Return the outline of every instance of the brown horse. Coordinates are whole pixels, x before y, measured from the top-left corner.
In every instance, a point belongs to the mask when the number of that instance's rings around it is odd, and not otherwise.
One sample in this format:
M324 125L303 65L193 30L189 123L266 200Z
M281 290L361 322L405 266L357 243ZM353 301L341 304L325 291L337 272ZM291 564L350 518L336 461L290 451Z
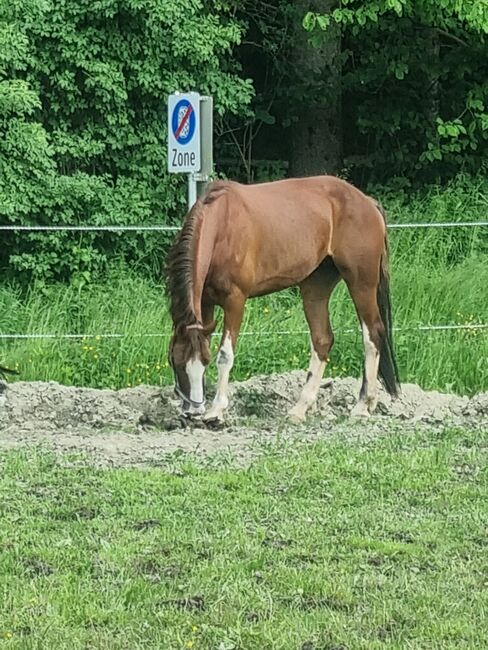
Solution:
M216 304L224 309L223 333L217 358L218 380L215 398L204 419L221 420L228 405L228 385L246 300L296 285L300 288L305 314L311 333L311 358L305 386L298 402L289 412L293 420L300 421L315 401L333 342L328 305L331 294L341 278L346 282L360 320L365 350L363 381L358 403L352 411L353 415L369 415L377 407L377 371L391 396L398 394L398 372L393 351L388 270L388 249L384 214L376 202L345 181L329 176L320 176L244 186L235 182L214 182L190 210L168 258L168 285L174 330L169 349L169 360L175 374L175 390L181 399L183 412L188 415L201 414L205 411L204 371L210 360L210 336L215 327L214 310Z

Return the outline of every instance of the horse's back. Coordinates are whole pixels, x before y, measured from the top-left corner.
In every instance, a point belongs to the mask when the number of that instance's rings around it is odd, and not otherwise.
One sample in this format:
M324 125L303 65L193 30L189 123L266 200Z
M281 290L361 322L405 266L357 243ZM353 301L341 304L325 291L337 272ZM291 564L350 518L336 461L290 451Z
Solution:
M320 176L288 179L247 185L232 181L219 181L211 185L205 202L212 203L225 194L227 202L227 215L230 227L247 227L264 237L268 231L277 229L276 236L282 235L286 237L300 229L316 236L329 238L342 233L361 233L377 231L383 236L384 232L384 219L375 201L360 190L344 180L333 176Z
M284 203L301 211L305 211L316 208L323 212L324 201L334 204L336 208L343 209L346 213L349 209L363 211L375 207L375 201L351 184L344 180L334 176L325 175L310 177L285 179L260 183L244 184L234 181L216 181L210 185L205 198L205 203L211 203L221 196L226 194L232 203L242 203L244 207L248 207L254 210L259 205L261 209L255 210L259 213L269 205L278 206Z

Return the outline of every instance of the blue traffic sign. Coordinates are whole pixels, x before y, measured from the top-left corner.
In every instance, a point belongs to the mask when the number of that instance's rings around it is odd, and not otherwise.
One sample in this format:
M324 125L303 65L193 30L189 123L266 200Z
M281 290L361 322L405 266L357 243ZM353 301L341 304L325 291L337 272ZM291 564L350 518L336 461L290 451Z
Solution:
M167 114L168 126L168 170L173 173L190 172L199 172L201 165L201 142L200 111L201 97L196 91L183 94L178 92L168 96L168 110Z

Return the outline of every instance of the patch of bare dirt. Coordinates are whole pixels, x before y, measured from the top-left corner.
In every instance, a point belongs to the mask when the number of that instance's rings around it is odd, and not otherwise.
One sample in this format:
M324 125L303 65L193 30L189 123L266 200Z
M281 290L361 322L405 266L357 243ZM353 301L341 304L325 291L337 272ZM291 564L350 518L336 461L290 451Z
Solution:
M210 457L224 453L238 463L245 463L279 435L280 440L316 439L338 431L352 437L369 439L399 427L407 429L418 426L443 426L447 424L488 429L488 391L471 398L431 391L427 392L413 384L403 384L401 397L394 401L382 390L376 415L364 423L347 417L359 394L360 381L352 378L336 379L320 391L316 411L303 425L292 425L284 417L288 408L297 400L305 378L305 372L297 372L261 377L233 384L231 390L231 405L223 430L213 430L196 421L189 424L179 418L177 401L173 397L173 389L144 386L116 391L63 386L54 382L17 382L9 384L0 394L0 449L42 445L57 451L87 453L97 465L143 465L167 462L172 455L184 452Z

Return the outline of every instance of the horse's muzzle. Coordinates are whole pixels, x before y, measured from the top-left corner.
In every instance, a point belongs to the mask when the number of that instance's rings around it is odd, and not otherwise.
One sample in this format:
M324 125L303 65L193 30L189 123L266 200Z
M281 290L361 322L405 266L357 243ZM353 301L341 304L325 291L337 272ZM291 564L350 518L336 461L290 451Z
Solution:
M181 405L181 412L183 416L188 418L205 414L205 400L202 402L195 402L186 396L179 388L180 387L175 386L175 396L180 399Z

